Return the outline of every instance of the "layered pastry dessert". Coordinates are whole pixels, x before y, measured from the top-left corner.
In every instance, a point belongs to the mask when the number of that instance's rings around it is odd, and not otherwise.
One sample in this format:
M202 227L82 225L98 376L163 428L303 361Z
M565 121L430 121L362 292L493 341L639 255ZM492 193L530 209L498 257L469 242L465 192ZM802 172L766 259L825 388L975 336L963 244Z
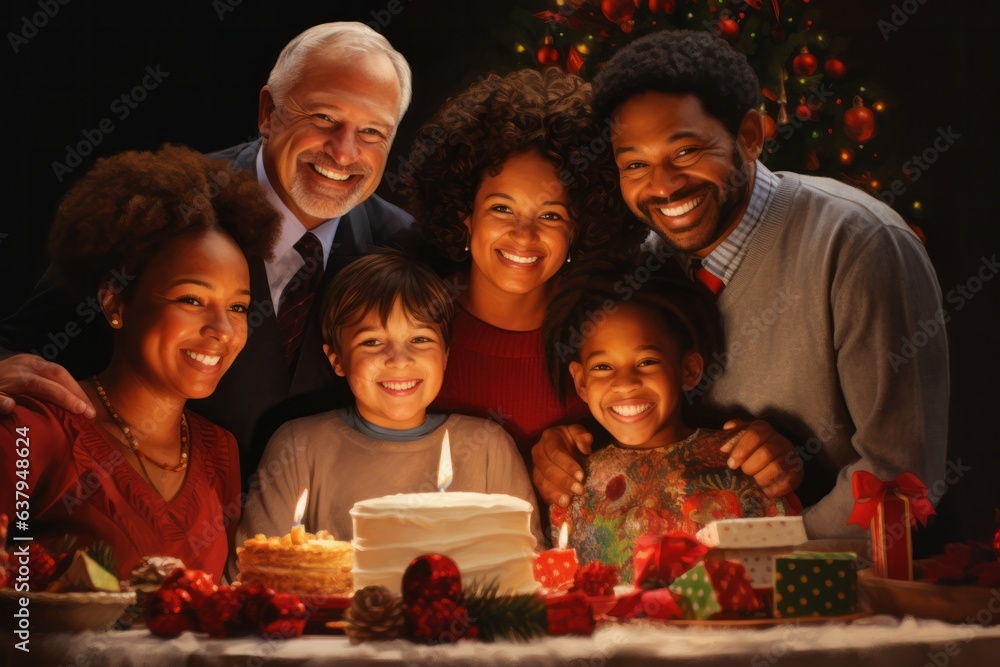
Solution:
M358 502L350 512L353 522L355 568L353 572L355 589L371 585L382 585L400 594L402 574L413 559L424 554L440 554L452 558L459 567L464 582L498 580L500 593L530 593L538 589L532 570L536 541L530 530L531 505L524 500L507 495L462 492L399 494Z
M293 527L290 534L280 537L266 537L260 534L245 541L243 546L237 548L238 581L244 585L269 587L276 591L292 593L302 596L324 595L329 596L352 595L353 589L351 571L353 563L353 550L350 543L336 540L328 531L320 531L316 534L307 533L302 525Z

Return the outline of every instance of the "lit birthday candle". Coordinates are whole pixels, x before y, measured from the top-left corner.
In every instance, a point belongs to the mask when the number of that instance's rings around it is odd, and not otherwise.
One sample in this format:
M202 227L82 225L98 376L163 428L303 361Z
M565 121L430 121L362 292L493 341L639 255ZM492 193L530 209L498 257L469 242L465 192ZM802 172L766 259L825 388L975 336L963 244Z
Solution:
M302 491L302 492L297 502L293 518L293 526L291 532L292 544L302 544L306 542L305 533L305 528L302 522L307 504L308 496L308 487Z
M437 479L437 483L439 491L443 492L449 487L453 480L453 473L449 435L446 429L442 443L439 464Z
M537 554L534 563L534 573L536 581L549 590L567 589L572 586L575 574L579 567L575 549L567 548L568 540L568 524L564 522L561 527L558 541L557 548L543 551Z

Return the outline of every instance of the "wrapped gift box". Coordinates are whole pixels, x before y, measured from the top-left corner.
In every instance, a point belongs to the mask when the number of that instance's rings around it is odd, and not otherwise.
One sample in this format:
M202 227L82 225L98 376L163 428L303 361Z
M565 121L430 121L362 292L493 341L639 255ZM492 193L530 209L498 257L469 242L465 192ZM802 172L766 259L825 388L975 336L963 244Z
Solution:
M696 537L705 546L716 548L731 549L791 547L808 540L801 517L772 517L729 519L714 521L697 532Z
M691 620L706 620L714 617L748 615L761 609L761 603L752 588L742 565L727 561L709 561L699 563L676 579L669 587L685 618Z
M769 588L773 585L774 561L775 556L788 554L793 552L793 547L775 547L777 548L743 549L712 549L705 558L709 559L730 561L741 564L745 569L751 586L756 589L764 589Z
M852 477L855 506L847 523L871 529L873 565L876 574L881 577L908 581L913 579L912 559L911 526L917 523L924 524L935 511L927 497L927 489L921 480L911 473L905 472L893 480L883 481L865 470L857 470Z
M838 616L857 612L857 574L854 553L842 552L794 552L790 554L776 556L774 566L774 616L780 618L818 616Z

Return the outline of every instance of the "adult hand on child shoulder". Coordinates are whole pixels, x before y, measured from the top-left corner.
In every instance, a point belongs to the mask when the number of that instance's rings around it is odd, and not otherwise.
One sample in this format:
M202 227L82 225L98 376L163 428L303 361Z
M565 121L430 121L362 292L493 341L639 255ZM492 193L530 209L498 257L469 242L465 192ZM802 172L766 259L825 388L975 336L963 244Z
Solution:
M744 473L751 476L769 498L777 498L793 492L803 480L803 463L797 451L790 441L779 433L768 423L762 420L748 421L734 418L723 425L723 429L735 431L746 429L737 441L729 441L722 448L723 453L729 453L728 466L732 469L740 468Z
M28 395L60 406L73 413L83 414L89 418L96 417L96 410L79 384L66 369L59 365L32 354L16 354L0 361L0 414L12 413L16 405L15 396Z
M583 493L584 472L579 460L580 455L590 455L593 436L581 425L564 425L546 429L532 449L533 469L533 481L541 497L545 502L567 508L572 495Z

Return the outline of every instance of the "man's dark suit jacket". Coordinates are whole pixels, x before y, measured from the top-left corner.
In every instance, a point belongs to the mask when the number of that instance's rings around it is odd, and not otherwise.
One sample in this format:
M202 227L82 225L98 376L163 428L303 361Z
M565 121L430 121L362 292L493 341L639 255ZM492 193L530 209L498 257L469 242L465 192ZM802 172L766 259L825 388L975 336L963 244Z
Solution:
M263 260L250 258L252 302L248 318L250 332L246 346L220 382L212 397L188 402L190 408L236 435L240 448L243 477L245 481L253 474L270 436L285 421L348 404L352 400L346 382L334 374L322 350L319 310L321 298L316 298L294 370L286 368ZM96 300L77 302L57 283L51 266L21 309L0 323L0 357L11 352L34 352L65 367L77 379L101 372L109 363L112 344L111 331L100 312ZM338 271L376 246L407 246L413 218L399 208L374 195L342 216L324 274L324 288ZM261 139L211 155L233 161L234 165L256 174L256 158Z

